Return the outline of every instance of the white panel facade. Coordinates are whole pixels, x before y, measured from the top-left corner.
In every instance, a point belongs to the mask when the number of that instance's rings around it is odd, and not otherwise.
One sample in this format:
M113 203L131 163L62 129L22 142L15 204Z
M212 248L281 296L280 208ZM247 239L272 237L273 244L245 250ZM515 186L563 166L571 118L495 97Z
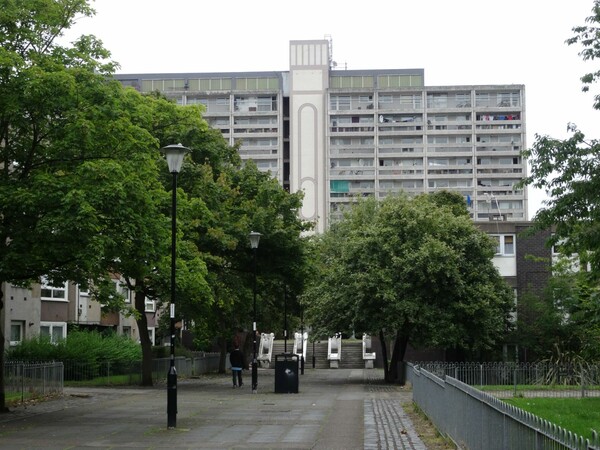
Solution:
M304 203L300 214L303 219L316 222L316 232L325 231L327 209L328 211L327 192L326 162L327 160L325 134L326 112L326 100L329 72L327 42L319 41L295 41L290 46L290 175L289 184L291 192L303 191L304 195Z

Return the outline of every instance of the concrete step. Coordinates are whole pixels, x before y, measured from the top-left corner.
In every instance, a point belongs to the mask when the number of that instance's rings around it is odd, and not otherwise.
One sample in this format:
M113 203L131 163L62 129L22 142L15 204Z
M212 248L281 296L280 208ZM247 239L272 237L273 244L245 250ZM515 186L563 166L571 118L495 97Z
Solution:
M362 341L358 340L344 340L342 343L342 357L338 367L343 368L364 368L365 364L362 358ZM328 345L327 341L321 341L319 342L308 342L306 355L305 368L312 368L314 363L314 368L330 368L330 363L327 359L327 355ZM284 340L275 340L273 344L272 359L270 368L274 368L275 364L275 355L284 353L285 345ZM293 351L293 340L288 338L287 345L287 352L290 353Z

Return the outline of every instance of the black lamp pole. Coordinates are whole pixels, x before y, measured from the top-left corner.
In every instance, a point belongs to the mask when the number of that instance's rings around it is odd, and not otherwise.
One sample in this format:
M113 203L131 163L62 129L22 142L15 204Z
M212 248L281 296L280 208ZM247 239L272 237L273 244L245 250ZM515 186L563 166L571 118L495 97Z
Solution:
M285 284L284 285L284 353L287 353L287 344L288 334L287 315L287 288Z
M256 305L257 289L257 251L261 235L260 233L252 231L249 235L251 247L253 251L253 324L253 352L252 375L252 392L257 393L258 382L257 371L257 317L256 319L257 311Z
M188 149L179 144L175 145L170 145L161 149L165 152L169 169L172 175L172 200L171 223L171 288L170 311L170 364L169 371L167 375L167 424L168 428L176 428L177 402L177 372L175 366L175 311L176 289L176 228L177 194L177 176L181 168L183 162L183 158Z
M302 352L300 364L301 373L302 375L304 374L305 362L304 356L305 352L304 344L304 332L303 311L303 307L301 310L301 331L302 341L301 339L302 345Z

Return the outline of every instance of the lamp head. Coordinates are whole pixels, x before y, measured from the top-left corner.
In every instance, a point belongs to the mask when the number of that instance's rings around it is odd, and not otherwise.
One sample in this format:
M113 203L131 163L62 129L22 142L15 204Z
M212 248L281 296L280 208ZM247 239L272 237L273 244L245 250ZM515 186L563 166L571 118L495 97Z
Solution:
M252 249L254 249L258 248L259 244L260 238L262 235L261 233L253 231L252 230L249 234L250 244Z
M178 173L180 172L185 154L190 150L183 146L179 143L180 144L173 144L162 148L161 150L165 153L170 173Z

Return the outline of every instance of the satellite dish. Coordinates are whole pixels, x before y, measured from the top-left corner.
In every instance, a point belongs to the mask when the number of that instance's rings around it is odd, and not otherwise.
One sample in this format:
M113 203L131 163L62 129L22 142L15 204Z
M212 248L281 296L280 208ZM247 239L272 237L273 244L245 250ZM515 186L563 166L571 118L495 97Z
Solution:
M379 122L382 123L384 122L384 118L383 115L380 115L379 118Z

